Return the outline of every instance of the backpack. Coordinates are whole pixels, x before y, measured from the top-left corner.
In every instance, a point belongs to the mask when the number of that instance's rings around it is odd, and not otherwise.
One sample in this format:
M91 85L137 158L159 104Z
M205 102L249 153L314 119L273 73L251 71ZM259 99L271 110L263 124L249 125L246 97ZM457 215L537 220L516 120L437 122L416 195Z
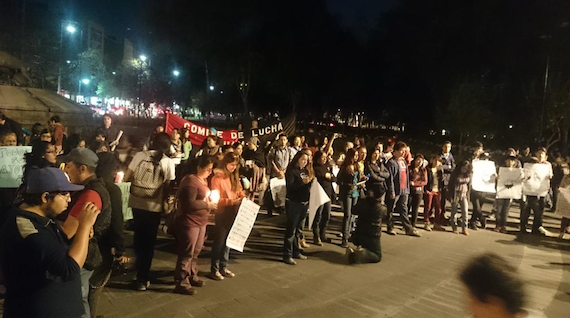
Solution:
M130 194L143 198L156 198L160 193L164 183L165 174L160 163L159 164L155 164L149 152L145 152L146 157L138 164L134 172L133 179L130 190Z

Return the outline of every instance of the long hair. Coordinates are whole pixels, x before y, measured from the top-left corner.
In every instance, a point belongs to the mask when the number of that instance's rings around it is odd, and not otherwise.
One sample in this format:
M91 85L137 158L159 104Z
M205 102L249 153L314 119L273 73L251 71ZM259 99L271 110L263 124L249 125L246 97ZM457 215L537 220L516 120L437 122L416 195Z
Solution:
M24 167L23 177L22 178L24 184L26 179L29 172L32 168L41 168L50 167L54 166L43 157L46 153L48 147L53 144L43 141L37 140L32 143L32 152L24 154L24 156L26 163Z
M240 183L239 176L239 158L235 153L231 152L225 155L222 160L220 164L221 165L221 169L228 178L230 179L232 192L233 191L237 191L239 188ZM234 171L235 172L229 172L231 171L227 170L227 165L231 163L237 163L238 165Z
M356 153L356 149L352 148L350 148L346 153L345 158L340 168L341 170L345 170L351 173L351 174L354 173L354 166L356 162L354 158Z
M155 135L149 150L155 150L156 154L152 158L155 165L158 165L163 156L166 155L168 156L170 153L171 139L169 135L165 133L159 133Z
M308 156L308 160L307 164L305 168L310 178L313 178L315 175L313 167L314 159L312 151L308 148L304 148L299 151L307 155Z
M308 156L307 154L302 151L298 151L290 163L287 168L287 172L290 169L300 169L299 165L298 167L298 162L301 157L301 156L305 155Z
M189 142L189 138L186 138L185 135L188 130L189 132L189 128L182 128L180 132L181 138L180 136L180 140L181 140L183 144L187 142L188 140Z

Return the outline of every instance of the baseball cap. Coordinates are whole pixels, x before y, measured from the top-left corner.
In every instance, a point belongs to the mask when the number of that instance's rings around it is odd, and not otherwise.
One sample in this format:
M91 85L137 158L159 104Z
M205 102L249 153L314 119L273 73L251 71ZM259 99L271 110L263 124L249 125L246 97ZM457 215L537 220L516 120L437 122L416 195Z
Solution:
M25 192L29 194L33 194L47 192L70 192L83 190L85 186L71 184L66 174L62 171L56 168L50 167L45 167L47 168L35 169L30 171L26 179L27 186L26 187Z
M68 154L62 157L64 163L70 162L71 161L75 163L82 164L88 166L95 167L96 169L99 160L97 155L91 150L87 148L75 148Z

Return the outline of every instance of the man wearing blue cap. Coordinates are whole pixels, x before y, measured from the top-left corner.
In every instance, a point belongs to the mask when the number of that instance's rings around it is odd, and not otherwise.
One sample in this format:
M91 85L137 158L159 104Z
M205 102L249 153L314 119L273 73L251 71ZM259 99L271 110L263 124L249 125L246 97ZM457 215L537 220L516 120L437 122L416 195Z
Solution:
M70 200L70 192L82 190L83 186L71 184L64 173L55 167L30 170L22 204L12 210L0 233L0 260L5 277L6 293L4 305L4 317L59 317L80 317L84 311L81 298L80 270L86 260L90 232L100 211L91 203L85 204L81 209L79 216L79 225L73 241L70 247L66 236L54 219L66 209Z

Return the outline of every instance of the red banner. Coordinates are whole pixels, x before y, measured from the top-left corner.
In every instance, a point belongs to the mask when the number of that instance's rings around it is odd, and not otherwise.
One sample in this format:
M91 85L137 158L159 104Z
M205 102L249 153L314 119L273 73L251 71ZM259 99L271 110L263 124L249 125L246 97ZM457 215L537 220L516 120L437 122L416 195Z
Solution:
M190 132L190 140L193 145L202 145L203 141L210 135L215 135L222 139L225 144L232 144L239 140L238 131L236 130L228 130L224 131L218 130L213 130L210 128L198 125L175 115L168 113L167 112L166 117L165 132L169 134L171 133L173 129L177 129L188 128Z

